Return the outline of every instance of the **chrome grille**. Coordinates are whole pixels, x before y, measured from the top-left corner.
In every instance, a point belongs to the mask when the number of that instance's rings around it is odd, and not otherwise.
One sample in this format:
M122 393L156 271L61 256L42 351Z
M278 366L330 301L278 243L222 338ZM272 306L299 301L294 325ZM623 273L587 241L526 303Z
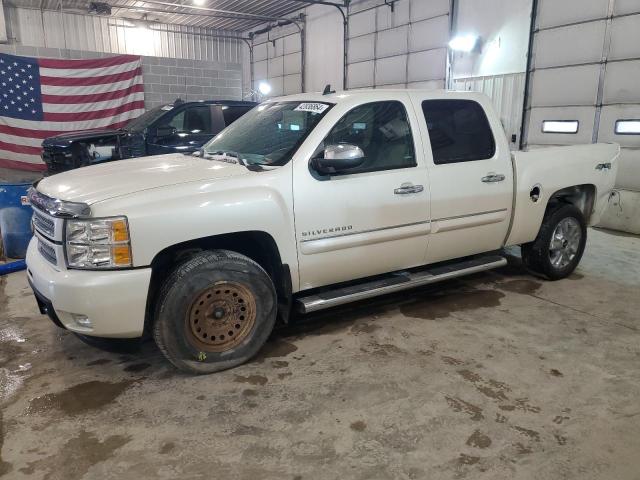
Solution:
M55 223L53 219L49 218L34 210L33 219L35 228L41 232L41 233L50 238L55 238Z
M51 246L45 243L40 239L38 239L38 250L45 259L51 263L55 265L57 264L57 257L55 249Z

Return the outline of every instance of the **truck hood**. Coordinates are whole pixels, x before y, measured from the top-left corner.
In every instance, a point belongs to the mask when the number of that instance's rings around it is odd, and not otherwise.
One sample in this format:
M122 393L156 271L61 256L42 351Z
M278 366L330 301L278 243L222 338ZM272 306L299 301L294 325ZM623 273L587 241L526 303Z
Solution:
M91 204L141 191L195 181L212 181L251 173L247 168L241 165L206 159L176 153L166 155L145 157L118 161L81 168L42 179L37 186L38 191L50 197L61 200Z
M43 147L54 146L59 146L63 147L77 141L95 140L101 138L126 135L126 132L122 130L104 129L96 129L90 130L62 134L47 138L42 143Z

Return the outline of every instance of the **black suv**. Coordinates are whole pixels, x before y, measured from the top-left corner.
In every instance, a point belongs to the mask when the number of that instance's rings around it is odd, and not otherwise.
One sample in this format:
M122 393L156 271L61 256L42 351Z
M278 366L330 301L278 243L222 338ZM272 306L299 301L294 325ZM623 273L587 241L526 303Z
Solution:
M254 107L257 103L240 101L212 101L184 102L178 99L175 103L157 107L146 112L119 130L93 130L63 134L43 140L42 157L47 166L48 173L53 174L72 169L107 161L177 152L189 153L197 150L220 131Z

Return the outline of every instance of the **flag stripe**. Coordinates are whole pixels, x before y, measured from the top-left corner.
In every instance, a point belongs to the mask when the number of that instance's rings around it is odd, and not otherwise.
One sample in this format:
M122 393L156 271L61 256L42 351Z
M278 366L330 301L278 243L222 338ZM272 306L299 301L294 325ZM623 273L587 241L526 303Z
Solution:
M27 137L17 136L6 133L2 133L0 129L1 138L7 143L26 146L37 147L41 146L42 142L42 139L35 138L31 137Z
M77 113L104 110L137 101L144 101L144 93L140 92L141 93L133 93L119 99L103 101L98 101L89 103L71 104L52 104L44 103L43 108L44 112L64 113Z
M0 157L0 167L12 169L24 170L33 171L46 171L46 166L43 162L37 163L28 162L11 160Z
M26 137L45 138L57 135L61 133L102 128L114 128L113 125L122 126L132 119L144 113L144 109L133 110L110 118L99 119L81 122L44 122L30 121L14 119L15 126L10 127L0 123L0 133L9 133L13 135ZM39 131L38 127L45 129Z
M42 151L41 147L28 146L20 145L9 143L3 142L5 141L0 141L0 150L3 150L15 153L25 154L32 155L40 155L41 151Z
M61 60L55 59L38 59L39 67L48 68L66 69L91 68L95 68L106 67L136 61L140 61L140 57L131 55L120 55L111 57L95 59L69 60L65 59Z
M109 84L135 78L137 76L142 74L141 68L136 68L138 69L117 74L83 78L54 77L48 76L40 76L41 85L62 86L66 87L87 86Z
M72 91L74 95L96 94L101 93L117 91L129 88L135 85L142 84L142 75L133 79L117 82L111 84L77 87L73 87ZM53 95L63 95L70 92L69 87L61 86L42 85L41 88L42 94Z
M135 101L116 107L102 110L85 112L58 113L45 111L44 116L45 121L63 122L64 121L80 121L93 120L113 117L113 116L128 112L132 110L143 109L144 111L144 101Z
M78 104L98 102L113 100L124 97L132 93L144 92L143 83L133 85L130 89L118 90L100 93L81 95L52 95L42 94L42 101L46 104Z
M5 150L0 150L0 157L10 160L26 162L40 162L41 160L40 155L28 154L17 153Z
M40 75L46 77L77 78L110 75L121 73L134 70L139 67L139 61L132 61L134 62L125 63L107 67L95 68L74 69L72 70L68 69L50 68L40 68Z

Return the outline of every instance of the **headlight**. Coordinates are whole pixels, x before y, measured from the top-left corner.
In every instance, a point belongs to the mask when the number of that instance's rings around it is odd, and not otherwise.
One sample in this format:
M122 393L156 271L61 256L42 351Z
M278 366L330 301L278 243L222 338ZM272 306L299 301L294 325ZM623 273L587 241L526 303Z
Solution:
M99 269L124 268L132 266L131 250L127 217L112 217L110 218L78 220L70 219L66 221L66 229L65 244L67 263L69 268Z

